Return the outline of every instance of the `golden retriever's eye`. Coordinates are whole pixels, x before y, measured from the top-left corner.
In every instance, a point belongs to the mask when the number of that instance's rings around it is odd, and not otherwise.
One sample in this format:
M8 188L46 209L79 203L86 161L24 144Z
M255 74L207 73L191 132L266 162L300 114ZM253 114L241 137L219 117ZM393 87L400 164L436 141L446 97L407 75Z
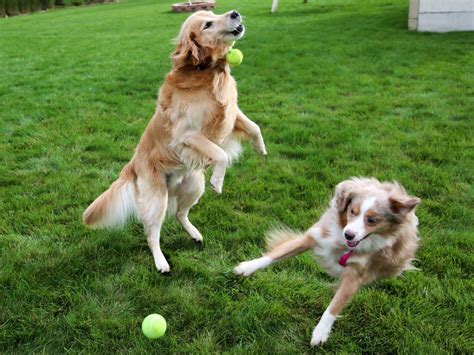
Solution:
M375 225L377 223L377 219L376 218L372 216L368 216L367 219L367 224L371 225Z
M212 21L207 21L209 22L206 22L203 28L203 30L205 30L211 27L213 23Z

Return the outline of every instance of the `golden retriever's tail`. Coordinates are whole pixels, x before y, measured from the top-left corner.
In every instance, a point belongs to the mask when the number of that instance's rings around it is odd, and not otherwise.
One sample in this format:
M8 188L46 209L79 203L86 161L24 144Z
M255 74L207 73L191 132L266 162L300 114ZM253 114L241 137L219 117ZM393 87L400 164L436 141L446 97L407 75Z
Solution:
M135 174L131 163L128 163L123 169L118 179L111 185L109 189L102 193L83 213L83 220L84 224L92 228L118 228L123 227L131 216L137 216L137 211L135 203L134 184Z
M304 236L304 234L292 230L282 225L280 225L267 232L266 238L266 248L268 252L270 252L283 243L287 241L299 238Z

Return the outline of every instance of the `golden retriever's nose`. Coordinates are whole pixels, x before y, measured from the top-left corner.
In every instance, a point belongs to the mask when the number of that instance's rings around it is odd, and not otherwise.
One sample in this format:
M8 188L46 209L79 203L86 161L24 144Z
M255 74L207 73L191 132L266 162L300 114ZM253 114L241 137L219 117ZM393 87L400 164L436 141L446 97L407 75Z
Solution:
M236 11L232 11L232 13L230 15L231 19L236 19L240 18L240 14Z

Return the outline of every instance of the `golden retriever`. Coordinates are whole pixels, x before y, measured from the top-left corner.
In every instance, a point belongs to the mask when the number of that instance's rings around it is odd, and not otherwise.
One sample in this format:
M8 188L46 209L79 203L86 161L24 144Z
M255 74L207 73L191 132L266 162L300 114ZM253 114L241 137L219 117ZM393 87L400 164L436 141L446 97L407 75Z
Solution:
M168 73L160 90L156 111L146 128L131 160L126 164L117 180L83 212L83 221L87 226L104 228L123 226L132 215L138 216L144 225L147 238L157 270L165 274L171 270L160 248L160 230L166 214L174 214L192 239L202 243L202 235L188 219L189 210L201 197L205 189L204 168L213 165L213 173L210 182L216 192L221 193L226 168L240 153L240 138L248 138L259 153L266 155L266 148L258 125L246 117L238 107L236 83L230 72L230 67L224 58L234 42L242 37L245 31L240 14L234 10L221 15L205 11L200 11L191 15L183 24L177 40L177 47L172 55L173 69Z
M372 178L353 178L339 184L335 190L335 195L328 209L319 220L302 235L285 229L275 230L269 234L268 243L269 252L260 258L241 263L234 269L237 274L248 276L272 263L301 253L309 249L313 249L316 259L329 275L341 278L340 285L330 304L322 316L312 335L311 346L323 344L327 340L336 317L345 305L362 285L383 278L400 275L404 270L413 269L411 263L418 247L417 225L418 220L415 214L415 207L420 202L420 198L408 196L403 187L397 183L380 182Z

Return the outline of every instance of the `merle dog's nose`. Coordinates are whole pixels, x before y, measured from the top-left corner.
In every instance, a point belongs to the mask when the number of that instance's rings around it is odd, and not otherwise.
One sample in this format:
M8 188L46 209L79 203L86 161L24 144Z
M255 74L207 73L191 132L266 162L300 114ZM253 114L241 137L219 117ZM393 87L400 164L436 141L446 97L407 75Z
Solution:
M240 14L238 12L234 11L230 14L231 19L236 19L240 17Z
M350 241L354 239L355 235L354 233L350 231L346 231L344 234L344 235L346 239L346 240Z

